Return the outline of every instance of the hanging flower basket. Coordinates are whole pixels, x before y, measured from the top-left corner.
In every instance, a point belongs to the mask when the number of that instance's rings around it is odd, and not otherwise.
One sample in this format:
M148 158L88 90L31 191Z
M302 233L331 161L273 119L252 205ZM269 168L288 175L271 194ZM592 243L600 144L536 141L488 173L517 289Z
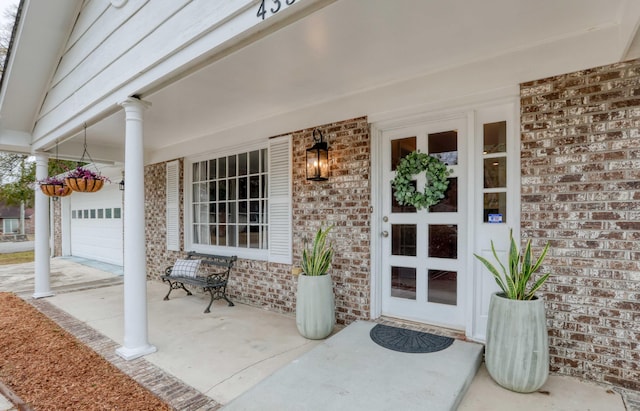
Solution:
M48 177L43 180L38 181L41 191L46 195L50 197L64 197L70 195L72 192L71 188L65 183L64 179L57 177Z
M104 183L109 181L107 177L98 174L82 167L78 167L69 173L66 177L64 181L67 186L71 188L71 190L79 192L96 192L103 188Z
M73 192L70 187L64 184L41 184L40 187L41 191L46 195L50 197L64 197L69 195Z
M66 178L65 182L73 191L80 192L97 192L102 188L104 183L103 180L97 179L71 178Z

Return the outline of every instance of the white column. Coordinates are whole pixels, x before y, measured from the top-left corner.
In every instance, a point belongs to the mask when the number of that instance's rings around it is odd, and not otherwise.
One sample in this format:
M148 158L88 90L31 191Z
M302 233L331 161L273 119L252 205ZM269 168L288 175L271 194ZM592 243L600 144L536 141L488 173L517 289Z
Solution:
M126 117L125 142L125 171L126 181L124 195L124 217L126 221L124 228L124 342L123 346L117 349L116 353L125 359L130 360L155 352L157 348L148 342L147 298L146 291L146 268L144 182L143 116L143 112L150 104L135 98L130 98L120 104L124 108Z
M49 212L49 199L36 184L35 191L35 239L34 243L35 265L34 298L42 298L54 295L50 288L50 254L49 239L50 241L49 228L50 219ZM36 164L36 180L40 180L45 179L48 175L48 162L49 156L45 153L39 152L35 154Z

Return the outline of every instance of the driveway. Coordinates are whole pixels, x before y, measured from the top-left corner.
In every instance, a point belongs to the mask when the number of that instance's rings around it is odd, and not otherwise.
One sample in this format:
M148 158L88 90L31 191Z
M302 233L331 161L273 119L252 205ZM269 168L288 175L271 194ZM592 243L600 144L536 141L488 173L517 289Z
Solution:
M50 286L54 293L119 284L123 283L123 277L120 271L121 267L97 262L93 264L85 263L86 260L73 257L58 257L50 260ZM0 291L20 293L30 293L34 291L35 265L34 261L18 264L0 265Z
M0 254L7 253L13 253L34 250L34 241L23 241L21 242L0 242Z

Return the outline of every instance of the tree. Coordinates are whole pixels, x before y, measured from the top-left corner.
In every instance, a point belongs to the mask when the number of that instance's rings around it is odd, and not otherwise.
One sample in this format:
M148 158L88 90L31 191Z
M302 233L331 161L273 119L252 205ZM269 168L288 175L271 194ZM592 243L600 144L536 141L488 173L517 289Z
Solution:
M0 179L3 183L0 187L0 196L7 205L19 205L23 203L27 206L32 206L34 197L33 192L33 184L35 180L35 163L29 160L28 156L23 154L5 153L0 153Z
M34 199L34 189L36 188L35 173L35 163L30 156L22 154L0 152L0 200L9 206L21 206L21 217L20 221L21 233L24 234L24 209L27 207L33 207ZM54 176L66 172L76 167L77 163L73 161L69 161L54 159L50 159L48 163L48 176Z
M10 4L3 12L6 21L7 22L0 27L0 67L1 71L4 71L5 60L7 56L11 42L14 25L17 16L18 10L18 4Z
M32 184L28 184L34 180L35 170L33 164L27 163L27 156L22 154L0 153L0 198L8 205L20 205L21 209L20 228L21 233L24 234L24 209L26 204L32 204L33 200L33 191ZM4 74L4 69L12 38L15 23L18 11L18 4L11 4L3 12L5 18L7 22L0 27L0 74Z
M25 207L32 206L34 197L33 184L35 176L35 163L27 161L28 157L22 154L4 153L0 153L0 179L3 183L0 187L0 198L6 204L20 206L20 233L24 235L24 227Z

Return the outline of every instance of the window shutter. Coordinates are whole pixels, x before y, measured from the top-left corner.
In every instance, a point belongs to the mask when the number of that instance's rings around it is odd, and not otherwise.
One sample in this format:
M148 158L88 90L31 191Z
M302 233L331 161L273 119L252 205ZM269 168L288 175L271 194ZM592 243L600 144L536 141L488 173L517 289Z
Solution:
M269 143L269 261L287 264L292 264L292 239L291 184L291 166L292 162L291 155L291 136L272 138Z
M166 163L166 244L167 250L180 251L179 212L179 162L178 160Z

